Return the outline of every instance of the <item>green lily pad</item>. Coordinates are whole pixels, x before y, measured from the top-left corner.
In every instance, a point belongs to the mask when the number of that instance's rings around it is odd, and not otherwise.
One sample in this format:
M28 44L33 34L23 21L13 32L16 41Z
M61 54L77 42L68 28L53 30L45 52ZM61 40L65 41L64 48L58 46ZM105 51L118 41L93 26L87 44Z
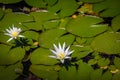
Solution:
M27 14L19 13L15 12L17 13L12 13L12 12L5 14L5 15L1 21L0 22L1 27L0 25L0 31L2 31L9 27L11 27L12 24L17 24L21 25L22 22L28 22L33 21L33 17Z
M49 57L49 56L53 54L50 52L50 50L42 48L39 48L32 52L31 56L30 54L30 60L32 64L40 64L49 65L53 65L57 63L57 60Z
M102 73L102 69L98 69L93 71L92 72L90 76L90 80L95 80L100 79L101 80Z
M78 45L74 45L70 47L72 48L70 49L74 50L74 54L73 52L72 57L77 58L75 59L79 59L82 58L86 56L90 53L94 51L89 47L91 46L86 46Z
M78 0L81 1L89 3L94 3L102 1L105 1L103 0Z
M119 9L120 0L106 0L102 1L98 3L94 4L94 11L96 12L100 12L100 15L103 17L113 17L120 14L120 7ZM101 13L101 11L102 11L102 12Z
M18 77L19 77L22 72L23 68L23 65L19 62L13 65L5 66L0 66L0 80L14 80ZM19 74L18 75L18 73L19 73Z
M82 62L79 62L78 66L79 64L78 70L78 74L77 72L78 76L76 76L80 79L78 80L82 79L80 80L91 80L90 77L91 72L93 72L93 68L89 65L81 61Z
M112 73L111 75L110 71L107 71L102 75L101 80L111 80L112 78Z
M50 20L52 21L47 21L43 24L45 29L50 29L58 27L59 21L60 20Z
M7 4L16 3L21 1L23 0L0 0L0 3Z
M99 52L105 53L108 54L120 54L120 33L119 32L115 33L117 32L107 32L105 33L104 33L96 37L95 38L92 43L91 46L93 49Z
M0 44L0 51L1 49L0 58L0 65L6 65L13 64L18 61L22 60L24 57L25 53L24 49L23 49L19 47L13 48L11 50L11 46L3 45L5 44Z
M98 65L102 67L105 66L107 66L110 62L110 60L108 59L102 58L98 60Z
M37 32L33 31L26 31L22 34L27 38L35 40L38 40L39 34Z
M120 19L120 15L116 16L116 17L112 19L112 28L114 31L118 31L120 28L120 24L119 23Z
M78 7L77 2L74 0L68 1L70 0L58 0L55 5L52 6L48 8L48 10L54 12L55 13L59 11L59 13L58 14L62 17L69 16L73 14L74 12L75 14L75 12Z
M53 43L60 38L60 36L64 34L66 31L61 29L53 29L46 31L40 34L39 41L39 45L46 48L50 48L53 47Z
M107 24L97 24L103 21L103 19L101 18L96 17L92 16L83 16L79 15L77 18L73 19L72 18L70 22L69 20L69 24L67 26L67 30L71 33L77 35L81 37L92 37L97 35L107 30L108 27Z
M78 78L78 76L77 71L75 66L70 66L72 67L68 67L68 71L65 67L62 67L59 73L59 76L60 80L80 80L80 78ZM73 76L74 76L74 77L73 78Z
M23 23L23 25L30 29L32 29L38 31L44 29L42 28L49 29L57 26L59 21L55 19L58 19L59 18L58 15L55 14L50 12L31 12L30 15L32 15L34 17L34 21L30 23Z
M120 63L120 58L116 57L115 56L114 63L116 68L120 69L120 64L119 61Z
M50 6L54 5L57 1L58 0L43 0Z
M45 8L46 7L46 3L42 0L35 0L37 1L31 0L25 0L26 3L31 6L41 8Z
M44 79L53 80L57 80L58 76L58 72L56 71L55 70L56 66L51 66L37 65L31 65L30 67L30 71L37 76Z
M120 72L119 72L115 74L114 74L112 78L112 80L119 80L120 78Z
M2 9L0 7L0 21L2 17L3 17L4 13Z

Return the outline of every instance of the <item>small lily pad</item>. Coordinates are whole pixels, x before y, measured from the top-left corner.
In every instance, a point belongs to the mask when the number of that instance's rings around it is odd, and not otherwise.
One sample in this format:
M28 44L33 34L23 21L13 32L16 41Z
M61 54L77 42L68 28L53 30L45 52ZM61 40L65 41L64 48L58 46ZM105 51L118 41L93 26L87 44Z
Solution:
M114 31L118 31L120 28L120 23L119 25L120 21L119 23L120 19L120 15L116 16L116 17L112 19L112 28Z
M31 65L30 67L30 71L37 76L44 79L55 80L57 80L58 76L58 72L56 71L55 70L56 66L51 66L37 65Z
M92 43L91 45L93 49L99 52L105 53L108 54L120 54L120 33L118 32L107 32L105 33L104 33L96 37L95 38Z
M92 16L85 16L79 15L77 18L73 19L70 20L69 23L66 28L68 29L66 30L73 34L77 35L81 37L93 37L107 30L108 27L107 24L97 24L103 21L103 19L98 17Z
M52 54L49 49L39 48L35 50L35 52L34 50L30 56L30 60L32 64L40 64L49 65L53 65L57 63L58 61L55 59L49 57L51 54L52 56Z
M3 45L5 44L0 44L0 51L1 49L0 58L0 65L7 65L16 63L18 61L22 60L24 57L25 53L24 49L23 49L19 47L13 48L11 50L11 46Z
M46 48L50 48L53 47L53 42L54 44L55 40L59 39L61 35L62 35L67 31L60 29L53 29L46 31L40 34L39 41L39 45Z
M21 1L23 0L0 0L0 3L7 4L16 3Z
M19 62L13 65L5 66L0 66L0 80L14 80L18 77L19 77L23 70L23 64L22 66L21 62Z

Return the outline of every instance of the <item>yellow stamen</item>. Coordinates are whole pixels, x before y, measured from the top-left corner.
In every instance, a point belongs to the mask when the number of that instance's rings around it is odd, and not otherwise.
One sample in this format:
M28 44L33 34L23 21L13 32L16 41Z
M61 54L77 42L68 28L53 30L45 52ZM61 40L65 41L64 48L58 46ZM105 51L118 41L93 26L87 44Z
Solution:
M15 32L12 32L12 37L17 37L18 36L18 32L17 31L13 31Z
M64 59L65 58L65 54L63 53L59 53L58 56L59 59Z

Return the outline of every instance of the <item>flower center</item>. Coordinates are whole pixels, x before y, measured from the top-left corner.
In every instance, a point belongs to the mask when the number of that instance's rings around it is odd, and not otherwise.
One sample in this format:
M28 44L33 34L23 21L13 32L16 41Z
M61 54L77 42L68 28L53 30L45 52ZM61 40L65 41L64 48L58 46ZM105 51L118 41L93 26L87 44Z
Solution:
M63 53L59 53L58 56L59 59L64 59L65 58L65 54Z
M12 37L17 37L18 36L18 32L17 31L13 31L15 32L12 32Z

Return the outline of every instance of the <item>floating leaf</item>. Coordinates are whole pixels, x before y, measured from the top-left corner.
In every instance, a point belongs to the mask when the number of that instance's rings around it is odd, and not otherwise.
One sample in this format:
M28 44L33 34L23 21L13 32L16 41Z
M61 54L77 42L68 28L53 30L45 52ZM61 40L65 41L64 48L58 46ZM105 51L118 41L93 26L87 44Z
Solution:
M116 57L115 56L114 63L116 67L116 68L120 69L120 58Z
M102 67L105 66L107 66L110 62L110 60L108 59L102 58L98 60L98 65Z
M114 74L112 78L112 80L119 80L120 78L120 72L119 72L115 74Z
M11 47L6 45L0 44L0 51L1 49L0 58L0 65L4 65L13 64L18 61L22 60L25 54L25 53L24 49L23 49L19 47L11 49Z
M78 70L78 74L77 72L78 76L77 76L79 80L92 80L94 79L90 79L90 75L92 71L93 73L93 68L89 65L83 62L81 62L77 65L79 65ZM73 78L73 80L74 80L74 79Z
M40 35L39 40L39 44L40 46L48 48L53 47L53 42L54 44L55 40L59 39L61 35L63 35L65 32L65 30L59 29L54 29L46 31L41 34Z
M86 56L93 51L90 47L91 46L84 46L78 45L74 45L70 47L72 48L70 49L74 50L74 54L73 52L72 57L77 58L75 59L79 59L82 58Z
M57 63L57 60L49 57L51 54L50 50L42 48L39 48L35 50L35 52L34 50L30 56L30 60L32 64L40 64L49 65L53 65Z
M105 1L103 0L78 0L81 1L89 3L94 3L102 1Z
M59 75L60 80L80 80L81 79L77 73L76 68L75 66L70 66L72 67L68 67L68 71L67 68L64 67L60 70ZM73 76L74 76L74 77L73 78Z
M31 6L41 8L46 8L46 2L45 4L44 0L35 0L37 1L31 0L25 0L26 3Z
M2 17L3 17L4 13L2 9L0 7L0 21Z
M101 80L102 73L102 69L98 69L96 70L95 70L91 73L90 80L95 80L100 79Z
M19 75L20 77L20 74L21 74L23 69L23 65L19 62L13 65L5 66L0 66L0 79L3 80L15 80ZM19 74L18 74L16 73L20 73ZM19 70L20 71L18 71L18 70Z
M120 28L120 21L119 23L120 19L120 15L116 16L116 17L112 19L112 28L114 31L118 31Z
M69 16L73 14L73 12L74 14L78 6L76 1L74 0L68 1L70 0L58 0L58 2L53 6L48 8L48 10L54 12L55 13L59 11L58 15L59 14L61 17Z
M120 0L104 0L104 1L94 4L94 8L95 12L102 12L99 14L103 17L113 17L119 14L120 14L120 7L119 9Z
M79 15L77 18L73 19L71 19L71 20L67 26L67 30L71 33L77 35L81 37L92 37L97 35L107 30L108 26L105 24L97 24L103 21L103 19L101 18L96 17L92 16L83 16Z
M19 13L15 12L17 13L11 13L13 12L9 13L5 14L5 15L1 21L0 22L1 27L0 25L0 31L2 31L6 29L7 28L12 26L12 24L17 24L21 25L22 22L26 22L33 21L33 17L27 14ZM14 18L13 19L13 17L14 17Z
M107 71L102 75L101 80L111 80L112 78L112 73L111 75L110 71Z
M31 65L30 67L30 71L37 76L44 79L53 80L57 80L58 76L58 72L56 71L55 70L56 66L51 66L37 65Z
M26 31L22 34L27 38L35 40L38 40L39 34L37 32L33 31Z
M16 3L21 1L23 0L0 0L0 3L7 4Z
M104 33L96 37L93 41L91 45L93 49L99 52L105 53L108 54L119 54L120 52L120 34L118 31L117 33L111 32L107 32L105 33Z
M97 60L95 59L90 59L88 62L89 65L93 65L97 63Z
M55 20L59 18L58 15L55 14L50 12L31 12L30 15L32 15L34 18L34 22L28 23L23 23L27 28L37 30L38 31L43 29L43 27L48 29L52 28L57 26L59 21ZM52 21L53 21L53 22L52 23ZM55 21L55 22L54 23L54 21ZM43 25L44 25L45 26L43 26Z

